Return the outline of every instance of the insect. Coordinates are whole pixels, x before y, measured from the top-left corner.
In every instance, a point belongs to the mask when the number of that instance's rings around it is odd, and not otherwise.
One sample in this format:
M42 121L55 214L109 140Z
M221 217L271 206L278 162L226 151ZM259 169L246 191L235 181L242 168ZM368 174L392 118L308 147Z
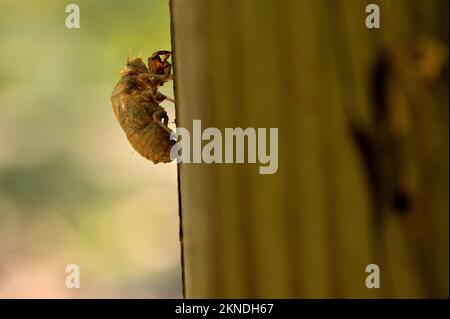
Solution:
M158 91L158 88L168 81L173 79L173 75L171 74L172 66L168 60L171 56L171 51L157 51L148 58L148 68L140 57L132 59L128 58L126 65L120 69L120 74L121 78L115 87L111 95L111 100L114 113L128 140L135 150L141 155L156 164L161 162L166 163L171 162L170 151L172 147L177 141L170 139L172 131L168 126L169 119L167 113L159 103L167 99L173 101Z

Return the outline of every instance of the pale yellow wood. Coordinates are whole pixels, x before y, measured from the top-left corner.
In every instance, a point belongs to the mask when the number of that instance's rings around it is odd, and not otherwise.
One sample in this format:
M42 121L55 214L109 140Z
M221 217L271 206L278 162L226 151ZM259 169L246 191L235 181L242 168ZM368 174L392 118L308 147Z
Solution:
M448 90L448 72L433 84L392 82L400 102L405 103L414 120L412 132L406 139L406 158L413 171L403 176L419 192L417 201L422 204L403 215L386 208L386 203L376 203L364 161L352 135L354 123L371 131L374 124L373 67L384 51L402 55L405 47L414 45L423 34L448 47L448 4L447 0L419 1L379 1L382 14L380 30L364 28L366 1L285 0L171 0L171 7L176 86L177 125L191 130L193 119L202 119L202 127L275 127L279 128L279 169L275 175L259 175L256 164L180 164L180 181L186 297L203 298L215 297L364 298L395 297L448 297ZM372 262L381 266L381 289L365 288L365 267ZM420 98L413 103L407 98L410 85ZM376 216L381 216L381 226L375 226Z

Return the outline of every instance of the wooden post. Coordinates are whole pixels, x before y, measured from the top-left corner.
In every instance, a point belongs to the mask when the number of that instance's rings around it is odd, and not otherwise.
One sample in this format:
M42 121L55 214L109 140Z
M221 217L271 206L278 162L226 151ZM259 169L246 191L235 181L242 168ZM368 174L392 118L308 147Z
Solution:
M171 0L171 8L178 126L192 130L193 119L201 119L203 128L279 128L279 167L274 175L259 175L257 164L180 164L179 173L185 295L194 298L226 297L304 298L448 297L448 50L448 1L376 1L381 9L381 29L368 29L365 25L367 1L267 0ZM369 263L380 266L381 289L368 289L365 283Z

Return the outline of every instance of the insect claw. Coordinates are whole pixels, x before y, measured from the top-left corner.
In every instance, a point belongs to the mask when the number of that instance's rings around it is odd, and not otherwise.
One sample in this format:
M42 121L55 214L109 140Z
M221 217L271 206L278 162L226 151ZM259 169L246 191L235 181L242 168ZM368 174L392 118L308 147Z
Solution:
M169 97L166 97L166 100L170 102L175 103L175 100Z

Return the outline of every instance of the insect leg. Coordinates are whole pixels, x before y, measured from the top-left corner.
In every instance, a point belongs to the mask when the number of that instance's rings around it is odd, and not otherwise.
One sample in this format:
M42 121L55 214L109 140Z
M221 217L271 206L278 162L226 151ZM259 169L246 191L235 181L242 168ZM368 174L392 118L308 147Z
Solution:
M162 110L155 112L153 115L153 120L157 123L165 130L170 134L173 131L167 126L168 124L169 119L166 112L167 111Z
M175 103L175 100L172 98L166 96L158 91L155 92L157 93L154 93L150 91L152 95L154 100L158 103L160 103L166 100L170 102Z
M171 98L166 96L165 100L166 100L170 102L175 103L175 100Z

